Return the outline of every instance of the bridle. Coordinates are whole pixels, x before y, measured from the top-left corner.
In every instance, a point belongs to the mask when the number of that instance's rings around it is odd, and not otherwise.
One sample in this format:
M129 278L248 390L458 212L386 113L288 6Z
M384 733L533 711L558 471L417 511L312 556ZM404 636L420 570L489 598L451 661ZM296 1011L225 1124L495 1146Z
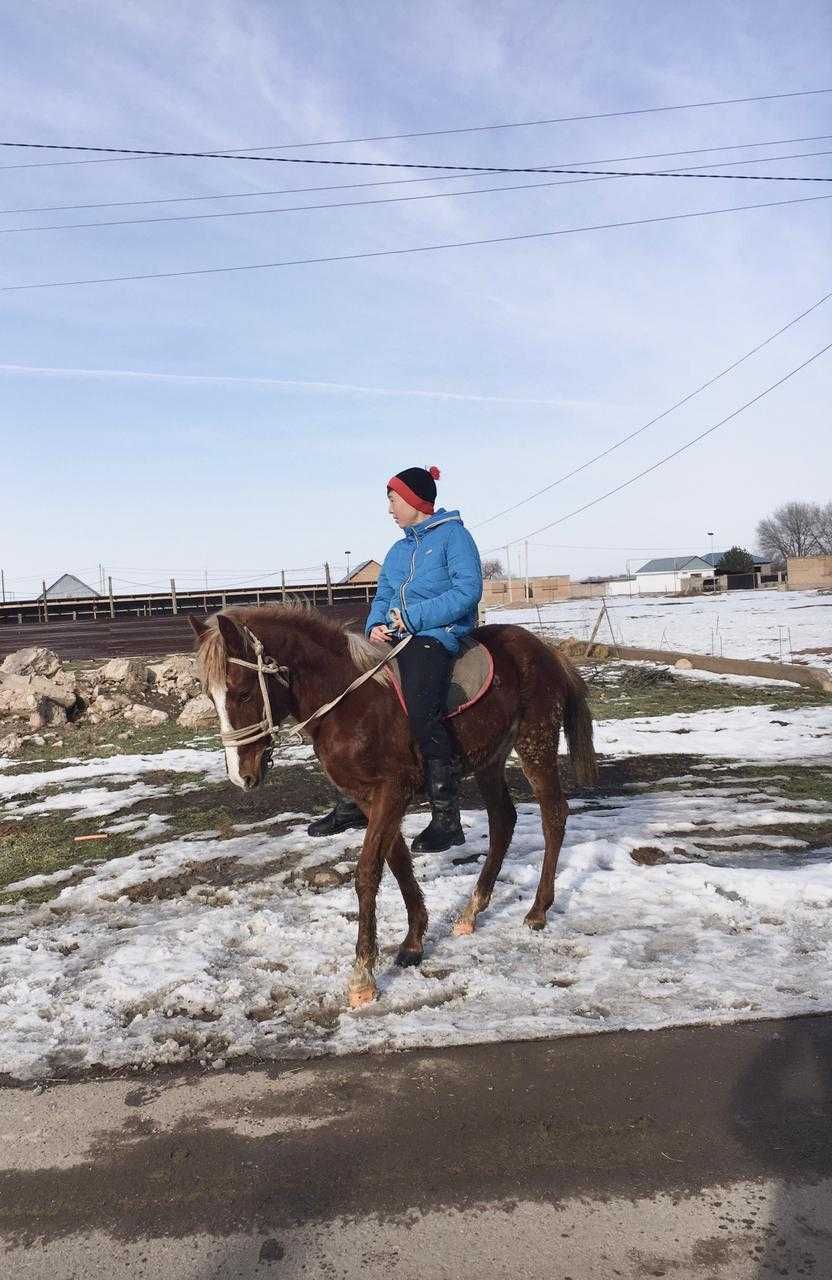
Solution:
M255 724L223 731L219 735L223 745L238 747L250 745L264 738L273 740L279 733L280 725L274 723L266 676L274 676L287 691L291 688L291 672L287 666L279 664L265 653L262 641L248 627L243 626L242 631L254 650L256 662L228 655L226 662L256 671L263 704L263 716ZM346 696L369 680L394 658L412 640L412 635L408 634L390 649L374 667L358 676L334 699L320 707L305 720L293 728L292 732L299 734L313 721L323 717L343 700Z

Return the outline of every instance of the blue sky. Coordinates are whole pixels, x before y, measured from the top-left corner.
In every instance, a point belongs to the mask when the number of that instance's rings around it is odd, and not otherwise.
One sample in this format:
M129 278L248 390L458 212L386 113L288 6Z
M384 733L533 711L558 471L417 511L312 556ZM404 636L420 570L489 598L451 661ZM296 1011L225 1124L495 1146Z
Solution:
M0 562L17 597L68 570L94 581L103 562L116 585L242 579L280 570L382 555L396 533L386 513L384 485L390 473L414 464L441 466L440 501L460 509L484 551L521 538L626 479L721 418L832 339L832 300L719 384L605 460L502 519L476 526L634 430L780 327L829 289L830 202L822 202L434 253L220 275L5 293L0 304L0 432L3 442ZM593 113L832 86L832 11L826 1L671 4L357 0L353 3L41 2L4 12L1 102L4 139L179 149L273 148L295 143ZM622 178L464 197L201 221L1 234L4 285L275 261L513 235L827 193L821 185ZM832 499L829 355L700 445L613 498L531 540L531 572L603 573L655 554L706 550L711 529L718 545L751 544L756 520L785 499ZM393 178L390 173L206 159L138 159L54 165L78 155L3 149L0 229L379 198L524 183L518 176L286 195L258 194ZM727 146L683 163L711 163L832 149L832 94L493 132L310 148L287 155L473 165L550 165ZM830 155L744 166L736 172L832 175ZM255 197L33 213L13 210L231 194Z

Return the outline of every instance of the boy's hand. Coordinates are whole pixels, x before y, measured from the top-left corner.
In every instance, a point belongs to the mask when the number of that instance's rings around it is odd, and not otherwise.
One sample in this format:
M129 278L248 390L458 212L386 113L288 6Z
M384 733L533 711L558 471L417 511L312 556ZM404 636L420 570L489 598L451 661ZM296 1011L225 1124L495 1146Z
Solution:
M391 608L389 612L393 625L398 632L404 634L407 630L400 611L396 608Z
M391 638L386 628L381 625L376 625L369 634L369 640L374 643L379 644L389 644Z

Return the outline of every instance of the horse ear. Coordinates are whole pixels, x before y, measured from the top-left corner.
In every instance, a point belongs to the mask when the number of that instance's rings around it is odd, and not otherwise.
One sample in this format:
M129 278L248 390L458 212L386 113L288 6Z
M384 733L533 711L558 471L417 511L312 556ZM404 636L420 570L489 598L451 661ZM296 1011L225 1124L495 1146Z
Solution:
M188 622L192 629L198 641L201 641L208 629L207 625L202 619L195 615L188 615Z
M244 651L244 645L240 631L236 623L226 615L219 613L217 617L217 625L225 643L227 651L235 656L241 656Z

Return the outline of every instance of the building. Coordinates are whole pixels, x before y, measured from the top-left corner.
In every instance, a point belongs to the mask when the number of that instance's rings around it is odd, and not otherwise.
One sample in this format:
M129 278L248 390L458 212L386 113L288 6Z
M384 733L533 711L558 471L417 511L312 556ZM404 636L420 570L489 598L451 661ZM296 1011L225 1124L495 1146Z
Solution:
M714 568L707 558L697 555L688 556L657 558L646 563L635 574L635 594L693 594L705 589L713 590L716 576Z
M100 593L72 574L64 574L46 589L46 600L76 599L99 598Z
M342 584L373 584L377 583L381 567L381 563L373 559L369 559L362 562L341 579Z
M788 590L807 590L816 589L832 591L832 554L808 557L791 558L787 559Z

